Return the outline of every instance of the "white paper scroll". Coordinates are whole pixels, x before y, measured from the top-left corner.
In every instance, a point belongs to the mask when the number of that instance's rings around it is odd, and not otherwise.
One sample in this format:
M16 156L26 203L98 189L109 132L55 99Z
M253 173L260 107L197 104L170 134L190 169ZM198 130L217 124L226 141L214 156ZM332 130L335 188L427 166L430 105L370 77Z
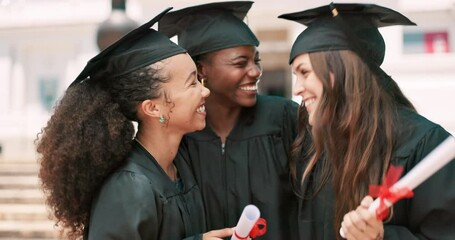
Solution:
M392 192L396 189L405 188L412 190L423 182L448 163L455 158L455 139L453 136L449 136L448 138L439 145L423 159L412 169L402 178L398 181L392 186L390 191ZM377 198L370 206L368 210L374 214L380 203L380 198ZM393 204L385 199L384 203L389 207ZM340 228L340 235L345 238L344 232L342 228Z
M252 229L260 217L260 211L256 206L252 205L247 205L244 209L240 217L236 227L234 229L234 233L231 238L231 240L246 239L249 235Z

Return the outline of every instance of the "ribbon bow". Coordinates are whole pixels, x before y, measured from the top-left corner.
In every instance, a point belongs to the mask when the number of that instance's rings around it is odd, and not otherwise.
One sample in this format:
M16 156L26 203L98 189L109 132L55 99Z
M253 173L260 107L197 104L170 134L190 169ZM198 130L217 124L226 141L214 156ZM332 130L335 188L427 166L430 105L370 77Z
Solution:
M376 210L376 215L379 220L385 220L389 214L389 207L385 204L385 200L392 204L403 198L409 198L413 196L413 192L408 188L394 188L391 192L391 187L397 182L401 175L403 171L403 166L397 166L391 165L385 177L384 182L380 185L369 185L369 195L373 197L380 197L380 202L379 206Z
M234 234L238 240L247 240L249 236L251 239L255 239L257 237L264 235L266 232L266 220L263 218L259 218L256 222L249 234L249 235L245 237L240 237L234 230Z

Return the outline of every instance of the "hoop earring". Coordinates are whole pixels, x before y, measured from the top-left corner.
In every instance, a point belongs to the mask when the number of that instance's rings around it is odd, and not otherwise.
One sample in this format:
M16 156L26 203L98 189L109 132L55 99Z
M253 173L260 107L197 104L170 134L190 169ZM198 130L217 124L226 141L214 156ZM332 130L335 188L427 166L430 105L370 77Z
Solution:
M206 79L207 78L203 77L202 76L201 81L202 86L204 86L205 88Z
M165 121L165 119L163 115L161 115L159 119L159 121L162 125Z

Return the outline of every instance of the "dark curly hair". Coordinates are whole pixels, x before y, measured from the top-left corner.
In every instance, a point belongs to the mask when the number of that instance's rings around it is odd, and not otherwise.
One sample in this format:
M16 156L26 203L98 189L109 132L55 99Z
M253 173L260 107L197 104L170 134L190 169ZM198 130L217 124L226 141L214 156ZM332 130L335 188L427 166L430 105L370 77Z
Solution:
M135 132L134 127L131 121L138 121L136 114L136 107L142 100L159 98L163 93L161 85L169 79L157 68L157 63L116 78L90 79L82 83L73 85L67 89L64 95L55 107L54 112L47 124L37 136L37 149L40 166L39 176L46 199L46 203L50 208L56 220L56 224L60 229L62 235L66 235L70 239L78 239L83 235L84 227L88 224L92 200L106 178L110 174L123 164L132 147L132 142Z

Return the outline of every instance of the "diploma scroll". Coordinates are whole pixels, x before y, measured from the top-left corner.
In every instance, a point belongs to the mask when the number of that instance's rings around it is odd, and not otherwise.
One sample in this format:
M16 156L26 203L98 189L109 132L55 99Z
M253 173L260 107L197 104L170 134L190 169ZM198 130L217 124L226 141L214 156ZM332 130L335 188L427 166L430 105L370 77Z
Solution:
M455 138L452 136L450 136L439 145L423 159L412 169L402 178L398 181L390 188L390 192L396 192L400 189L404 189L406 188L412 190L415 188L443 167L453 159L455 158ZM375 213L379 206L382 198L376 198L374 202L370 206L368 210L373 213ZM384 198L384 204L388 207L392 206L394 202L391 202ZM340 227L340 235L345 238L344 230Z
M231 238L231 240L237 240L248 239L249 236L251 231L260 217L260 211L256 206L252 205L247 205L244 209L240 217L236 227L234 229L234 233Z

